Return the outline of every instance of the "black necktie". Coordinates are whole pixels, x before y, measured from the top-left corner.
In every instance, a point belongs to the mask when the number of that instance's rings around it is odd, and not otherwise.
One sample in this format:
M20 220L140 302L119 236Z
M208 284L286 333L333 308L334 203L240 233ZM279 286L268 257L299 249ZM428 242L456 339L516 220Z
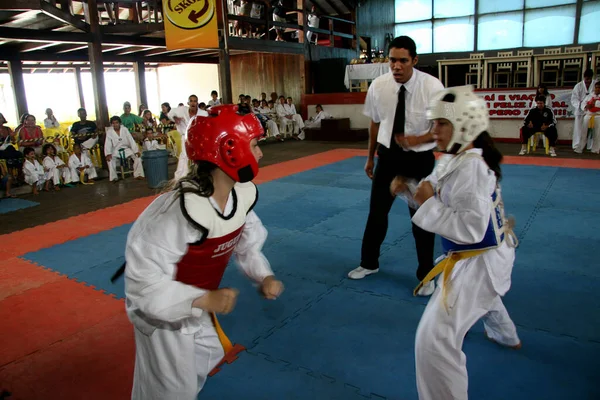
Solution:
M395 113L394 123L393 125L391 143L389 144L395 143L394 134L400 134L400 133L404 134L405 128L405 95L406 89L404 85L402 85L398 93L398 100Z

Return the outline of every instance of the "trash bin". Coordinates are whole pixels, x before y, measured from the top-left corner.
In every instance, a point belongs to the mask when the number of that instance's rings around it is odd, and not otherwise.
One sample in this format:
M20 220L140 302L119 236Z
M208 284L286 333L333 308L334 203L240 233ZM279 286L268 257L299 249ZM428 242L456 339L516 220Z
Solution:
M149 187L152 188L158 188L168 181L168 150L153 150L151 151L144 151L142 154L142 159L145 176Z

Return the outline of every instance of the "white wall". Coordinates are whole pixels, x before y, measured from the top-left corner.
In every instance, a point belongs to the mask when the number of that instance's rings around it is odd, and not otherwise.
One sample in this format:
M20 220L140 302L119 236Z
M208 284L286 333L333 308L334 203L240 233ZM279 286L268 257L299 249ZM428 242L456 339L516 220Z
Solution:
M218 65L214 64L183 64L158 68L158 97L160 103L169 102L171 107L175 107L180 103L187 104L188 97L193 94L197 95L200 102L208 103L211 98L210 94L213 89L219 91L219 84ZM159 113L161 109L157 109Z
M350 124L351 128L368 128L370 124L370 119L363 115L363 104L346 104L334 105L322 104L323 108L334 117L339 118L350 118ZM490 133L493 137L502 138L509 138L518 139L520 136L519 131L524 122L520 119L496 119L491 121L491 126ZM557 121L557 128L560 140L571 140L573 129L573 119L562 119ZM309 118L315 115L315 105L311 104L307 104Z

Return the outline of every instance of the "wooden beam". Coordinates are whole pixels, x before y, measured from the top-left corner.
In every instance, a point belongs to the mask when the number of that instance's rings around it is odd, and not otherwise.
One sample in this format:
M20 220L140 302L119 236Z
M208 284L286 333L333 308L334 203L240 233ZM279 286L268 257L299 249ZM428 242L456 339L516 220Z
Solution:
M0 39L9 39L15 41L25 41L30 42L35 41L39 42L78 43L86 44L92 41L92 37L91 33L62 32L54 31L43 31L30 29L16 28L8 28L0 26ZM165 40L162 38L153 38L113 35L108 34L100 36L104 44L128 45L141 46L150 46L165 47Z
M328 0L324 0L325 3L336 12L338 16L344 15L344 13L333 3Z
M86 21L89 23L92 39L89 43L89 58L93 84L96 112L96 124L99 130L103 130L108 124L109 118L104 77L104 72L102 46L102 36L99 24L99 19L96 0L88 0L86 5L84 5Z
M3 1L1 6L3 10L25 10L23 11L31 10L35 10L39 8L39 0L10 0L6 1Z
M149 23L129 24L107 25L102 25L101 28L103 34L116 34L120 33L133 34L146 34L164 31L164 26L162 22L158 23Z
M22 60L33 61L73 62L82 62L90 61L89 54L74 52L61 54L36 52L32 53L24 53L20 55ZM160 55L152 58L152 62L177 64L180 63L195 63L214 64L218 63L217 57L204 56L200 54L197 56L192 55L188 56L176 56ZM103 54L103 62L125 62L130 63L139 61L144 58L135 55L127 56L121 56L112 53Z
M138 61L133 64L133 70L135 74L135 79L137 96L138 106L142 104L148 105L147 92L146 88L145 69L145 63L142 61Z
M71 14L69 9L65 10L52 5L44 0L40 0L40 8L43 13L59 21L73 26L85 32L89 32L90 27L87 23L76 17Z
M79 98L80 108L85 108L85 102L83 90L82 86L81 71L81 67L75 67L74 70L74 74L76 81L76 87L78 98Z
M277 53L296 54L304 54L304 44L291 42L284 42L268 41L253 39L247 39L236 37L228 37L228 44L230 49L245 50L255 52Z
M17 59L13 59L8 61L8 69L10 76L13 89L14 99L16 106L18 115L17 116L17 120L20 120L20 116L28 112L28 107L25 88L21 61Z
M33 43L25 43L20 46L19 47L18 51L22 53L36 51L45 49L51 47L57 46L59 44L55 43L49 43L43 44L35 42Z
M220 95L224 104L229 104L233 103L231 75L230 60L230 53L229 42L231 38L229 37L228 14L228 9L226 0L217 1L217 23L219 34L219 73Z

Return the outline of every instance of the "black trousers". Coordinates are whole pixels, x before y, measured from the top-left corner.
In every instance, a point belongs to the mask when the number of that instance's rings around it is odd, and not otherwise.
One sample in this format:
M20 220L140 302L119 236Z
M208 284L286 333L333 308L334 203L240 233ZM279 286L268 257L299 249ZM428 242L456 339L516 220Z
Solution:
M541 132L545 135L549 142L549 147L554 147L556 143L558 136L557 130L555 126L551 126L546 129L546 131L542 131L539 127L530 128L526 126L523 126L522 131L522 144L526 144L531 136L538 132Z
M369 215L363 237L361 255L361 266L366 269L379 269L380 248L386 236L388 227L388 215L395 198L390 193L390 185L393 179L398 175L419 180L427 176L433 171L435 164L435 159L433 151L417 152L405 151L398 147L394 141L392 149L388 149L380 145L378 151L379 158L375 168L372 184ZM415 240L419 265L416 274L418 279L422 280L433 267L434 245L435 235L412 224L412 232ZM409 207L410 217L417 212Z

